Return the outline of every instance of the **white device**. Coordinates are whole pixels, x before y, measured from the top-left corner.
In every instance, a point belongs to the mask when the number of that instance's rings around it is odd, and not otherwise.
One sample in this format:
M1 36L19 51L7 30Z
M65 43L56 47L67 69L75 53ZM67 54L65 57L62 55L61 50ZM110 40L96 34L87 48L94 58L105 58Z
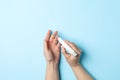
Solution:
M59 37L58 36L58 41L59 41L61 45L62 43L62 46L74 56L77 56L77 53L69 46Z

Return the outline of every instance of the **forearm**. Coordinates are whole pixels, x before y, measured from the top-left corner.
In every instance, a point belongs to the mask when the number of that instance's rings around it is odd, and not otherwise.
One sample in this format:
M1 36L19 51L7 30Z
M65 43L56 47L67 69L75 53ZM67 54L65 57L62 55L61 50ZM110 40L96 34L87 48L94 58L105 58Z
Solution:
M74 71L76 78L77 76L77 80L93 80L93 79L83 68L80 64L76 65L78 66L72 67L73 73Z
M47 62L46 69L46 80L59 80L59 75L58 64L51 62Z

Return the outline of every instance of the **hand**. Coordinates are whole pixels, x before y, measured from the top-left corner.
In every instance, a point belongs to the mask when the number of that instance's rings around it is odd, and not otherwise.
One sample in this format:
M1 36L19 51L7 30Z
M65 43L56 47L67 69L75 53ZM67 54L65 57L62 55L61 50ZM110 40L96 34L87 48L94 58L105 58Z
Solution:
M62 46L62 52L70 66L73 67L75 67L79 65L79 59L81 54L81 50L79 50L75 44L68 41L65 41L65 43L67 43L77 54L77 56L73 56L72 54L66 52L65 48Z
M60 55L60 44L58 42L57 37L58 39L57 33L58 35L58 31L55 31L52 35L50 29L47 33L47 34L44 40L44 54L47 62L52 62L58 64L59 63Z
M47 62L46 67L46 80L59 80L59 72L58 65L60 57L60 44L58 42L57 37L58 39L57 33L58 35L58 31L55 31L52 35L50 29L47 33L47 34L44 41L44 54Z
M62 46L62 52L64 55L67 61L71 67L77 79L78 80L93 80L93 79L84 69L79 63L79 59L81 54L81 50L77 48L77 46L75 44L68 41L64 41L77 53L77 56L73 56L72 54L66 52L65 48Z

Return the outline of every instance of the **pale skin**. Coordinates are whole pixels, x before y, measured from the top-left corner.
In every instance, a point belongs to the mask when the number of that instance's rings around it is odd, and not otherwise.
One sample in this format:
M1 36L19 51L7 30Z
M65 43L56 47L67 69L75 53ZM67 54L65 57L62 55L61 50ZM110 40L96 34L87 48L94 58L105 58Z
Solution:
M49 30L46 35L44 42L44 53L46 60L47 65L46 66L46 80L59 80L59 72L58 67L60 56L60 45L57 40L57 36L58 32L56 30L52 35L50 30Z
M58 35L58 31L56 31L52 34L51 35L51 31L49 30L46 35L44 42L44 53L46 60L47 65L46 66L46 80L59 80L59 71L58 66L60 58L60 54L61 46L57 39L58 38L57 33ZM81 53L81 50L73 43L69 41L65 41L77 54L77 56L76 57L71 54L66 52L66 50L62 45L62 52L65 57L66 60L70 66L74 73L77 79L78 80L93 80L93 79L84 69L80 64L79 61Z
M93 80L93 79L84 69L79 63L80 56L81 54L81 50L78 48L77 47L75 44L69 41L65 41L77 54L77 56L76 57L71 54L66 52L65 48L62 46L62 52L65 57L66 60L72 69L77 79L78 80Z

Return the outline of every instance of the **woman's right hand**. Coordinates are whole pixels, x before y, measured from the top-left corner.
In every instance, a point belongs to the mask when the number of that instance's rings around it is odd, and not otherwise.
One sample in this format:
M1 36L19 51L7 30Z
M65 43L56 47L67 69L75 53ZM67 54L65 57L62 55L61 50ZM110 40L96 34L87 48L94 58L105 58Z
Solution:
M62 52L65 57L66 61L68 62L71 67L75 67L79 65L79 59L81 54L81 50L73 43L69 41L65 41L65 43L67 43L77 54L77 56L73 56L73 55L69 53L68 54L66 50L62 45Z
M77 53L77 56L73 56L72 54L67 53L64 47L62 45L62 52L64 55L67 61L71 67L77 79L78 80L95 80L92 78L93 77L89 75L79 63L79 59L81 54L81 50L79 49L78 48L74 43L68 41L64 41Z

